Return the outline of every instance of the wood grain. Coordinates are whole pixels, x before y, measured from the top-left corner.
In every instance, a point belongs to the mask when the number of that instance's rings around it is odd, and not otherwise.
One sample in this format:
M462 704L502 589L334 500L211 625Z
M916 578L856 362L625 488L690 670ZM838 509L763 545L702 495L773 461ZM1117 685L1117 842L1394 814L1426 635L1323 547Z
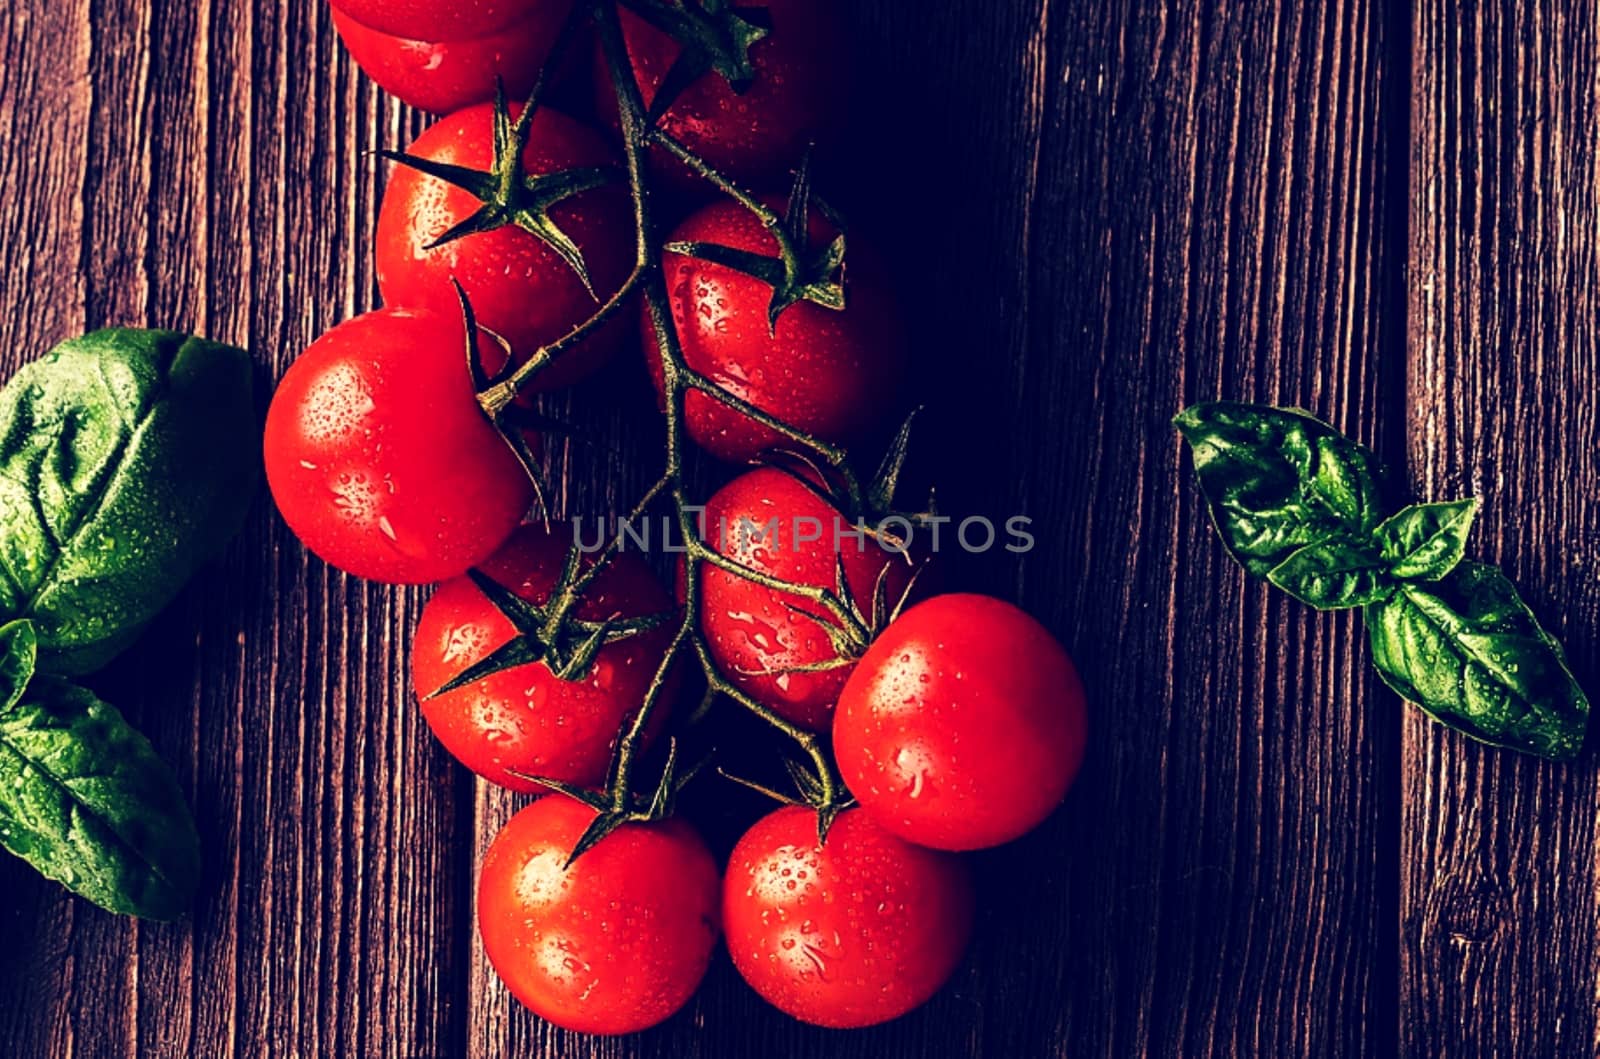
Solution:
M1393 882L1385 870L1384 836L1392 830L1395 718L1365 665L1349 616L1316 616L1246 583L1215 542L1167 421L1190 401L1223 397L1304 405L1383 448L1392 421L1383 398L1387 145L1380 131L1389 29L1366 3L1136 6L1130 18L1116 5L1053 6L1039 158L1025 245L1027 336L1002 422L1017 423L1003 452L1016 503L1050 529L1015 575L1014 590L1073 642L1098 709L1088 780L1049 833L993 855L998 877L1028 880L1027 902L1070 909L1051 944L1068 958L1029 981L1034 991L985 1017L1004 1054L1027 1054L1042 1042L1027 1012L1055 1008L1055 1054L1383 1054L1394 1024L1384 954ZM1018 916L979 944L991 976L1042 927Z
M451 839L470 818L470 786L431 741L409 698L403 631L414 621L420 595L358 584L307 558L262 498L246 532L124 659L96 681L178 767L197 812L208 864L193 922L175 926L134 925L68 899L9 860L0 870L13 901L3 924L3 1038L11 1055L449 1055L465 1034L467 851ZM130 3L33 6L4 31L9 156L4 186L22 221L0 237L7 273L5 371L76 331L114 323L191 328L253 349L266 387L315 334L372 303L373 282L367 253L378 188L374 167L360 154L410 118L355 76L337 48L323 6Z
M1189 401L1224 397L1305 405L1408 467L1419 492L1484 498L1478 554L1504 559L1592 682L1595 643L1600 272L1600 26L1580 0L1306 4L1201 0L951 0L935 19L909 0L849 4L858 78L848 159L821 179L895 265L917 353L918 480L935 481L946 513L1031 516L1037 550L962 559L949 582L1019 599L1071 644L1093 698L1092 757L1065 807L1035 836L976 858L982 909L978 941L954 983L916 1015L845 1035L799 1026L761 1004L721 957L687 1011L654 1032L605 1042L555 1031L515 1003L485 964L472 922L474 864L521 799L473 782L430 739L408 687L408 641L425 593L360 584L307 557L262 497L244 535L96 686L148 732L192 795L208 857L193 921L165 928L121 921L71 899L8 859L0 863L0 1053L31 1056L843 1056L1581 1054L1600 1047L1595 765L1545 766L1471 745L1421 721L1375 680L1351 615L1316 615L1245 581L1215 541L1168 419ZM187 327L251 346L267 386L317 333L375 304L370 244L384 174L367 152L404 143L427 123L375 90L342 54L321 1L17 0L0 30L0 378L65 336L112 322ZM633 357L544 406L576 431L549 451L560 515L625 508L659 466L660 429ZM756 805L715 787L690 806L724 850ZM727 472L699 466L706 492Z
M79 267L84 210L82 191L87 172L86 145L92 101L86 3L62 4L28 10L0 35L0 77L6 105L0 107L0 135L11 148L0 153L0 184L5 188L10 222L0 229L0 264L4 269L4 312L0 314L0 361L7 376L19 364L40 330L63 337L84 330L85 276ZM0 892L9 896L0 915L0 950L16 956L0 962L0 1040L45 1056L69 1054L78 1026L69 998L76 976L75 942L78 923L95 914L63 898L8 856L0 861ZM32 101L48 96L52 105L43 108ZM107 962L118 960L115 948L105 952Z
M1505 565L1542 621L1564 639L1580 680L1593 689L1600 600L1593 555L1600 533L1600 432L1595 395L1600 378L1600 18L1592 3L1420 3L1415 10L1411 160L1408 396L1412 479L1428 497L1475 495L1483 501L1475 548ZM1577 1055L1600 1049L1597 1023L1596 826L1600 784L1592 752L1575 765L1555 765L1488 750L1412 716L1404 724L1402 842L1402 1022L1409 1051L1441 1054Z

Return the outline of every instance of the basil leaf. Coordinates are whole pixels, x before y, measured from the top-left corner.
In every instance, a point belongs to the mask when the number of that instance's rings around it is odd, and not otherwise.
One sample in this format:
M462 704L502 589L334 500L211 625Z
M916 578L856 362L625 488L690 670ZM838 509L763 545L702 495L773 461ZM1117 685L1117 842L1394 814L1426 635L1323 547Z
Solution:
M1466 539L1474 521L1478 506L1476 499L1409 506L1379 525L1375 533L1382 557L1389 565L1392 576L1401 580L1437 581L1449 573L1464 557Z
M0 621L25 617L35 622L42 669L63 673L86 672L106 662L173 598L189 577L237 531L256 485L259 450L249 356L236 349L169 332L109 329L69 341L20 371L0 394Z
M1481 741L1551 758L1568 759L1582 749L1589 703L1568 669L1559 643L1542 629L1505 574L1492 566L1465 560L1437 584L1403 583L1391 598L1370 608L1367 615L1375 664L1386 683L1436 719Z
M1394 582L1388 572L1388 564L1373 552L1341 540L1331 540L1306 546L1291 555L1267 574L1268 581L1303 602L1321 610L1342 609L1367 605L1385 598L1394 591Z
M1175 425L1192 448L1194 465L1215 526L1229 552L1252 574L1263 577L1304 546L1336 538L1363 546L1382 517L1379 463L1371 451L1337 433L1326 424L1300 411L1217 401L1193 406L1176 416Z
M199 838L174 774L155 754L148 741L128 725L119 712L84 689L53 677L36 677L0 716L0 845L76 893L113 912L161 920L178 918L190 904L199 878ZM0 650L7 652L0 673L24 672L32 643L24 622L0 627Z

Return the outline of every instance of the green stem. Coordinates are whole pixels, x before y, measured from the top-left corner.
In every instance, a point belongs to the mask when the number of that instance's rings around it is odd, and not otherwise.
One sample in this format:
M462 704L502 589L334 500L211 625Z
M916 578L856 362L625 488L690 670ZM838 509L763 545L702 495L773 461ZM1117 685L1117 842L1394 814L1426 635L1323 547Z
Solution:
M803 585L777 578L747 566L708 547L697 538L687 541L687 551L691 561L704 562L732 575L766 588L795 595L824 607L845 630L863 642L870 638L870 632L846 603L832 590L812 585Z
M608 792L612 809L617 812L626 814L632 811L632 779L636 759L651 718L667 684L678 655L692 636L693 617L687 610L652 679L639 709L620 738L615 757L614 771Z
M575 599L580 598L604 568L621 548L623 536L620 531L612 536L605 547L595 558L593 562L568 588L568 593ZM633 522L643 517L658 498L671 487L673 479L667 475L663 475L651 486L626 517L626 521Z
M649 140L752 213L772 233L779 244L781 252L787 257L797 256L799 248L794 246L781 216L694 153L685 145L658 126L647 131Z
M602 326L623 307L637 290L643 277L643 269L637 265L622 286L603 303L595 313L557 340L540 348L508 377L479 394L479 402L492 420L514 400L536 374L561 355L579 344Z
M821 801L823 806L834 806L841 800L843 787L831 758L818 735L795 725L760 703L727 680L717 667L702 637L694 637L693 644L709 686L737 703L789 737L809 756L817 773L822 793Z
M773 416L727 390L713 380L683 363L680 367L683 385L687 388L702 392L728 408L787 438L815 451L829 466L842 471L848 469L848 454L844 449L821 440Z
M645 151L652 140L757 214L789 253L793 251L781 219L670 137L647 128L642 95L628 59L614 0L592 0L591 11L617 98L636 234L635 265L627 283L588 321L537 354L517 372L482 395L486 409L496 400L501 408L536 370L590 334L632 294L642 290L661 361L667 449L663 474L633 509L637 518L665 492L671 496L678 528L686 544L685 581L686 602L679 624L637 713L619 738L608 794L611 811L620 816L633 815L633 775L640 746L680 653L692 648L711 693L724 694L792 739L811 759L819 780L823 811L836 811L847 795L821 738L789 722L732 684L718 669L699 630L702 562L764 586L817 603L863 637L867 634L849 608L829 589L791 583L757 572L710 550L701 540L683 480L685 399L695 389L814 452L844 476L855 493L859 492L843 449L818 440L726 391L687 365L671 319L645 171ZM620 532L582 575L572 579L562 594L569 608L620 549Z

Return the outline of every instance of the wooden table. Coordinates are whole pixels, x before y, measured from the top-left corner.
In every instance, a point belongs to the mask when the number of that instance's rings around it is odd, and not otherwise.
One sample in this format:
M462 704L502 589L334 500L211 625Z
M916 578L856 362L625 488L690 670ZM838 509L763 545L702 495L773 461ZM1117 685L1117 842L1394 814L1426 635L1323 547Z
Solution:
M1073 644L1093 699L1092 757L1063 810L1028 840L979 856L982 920L967 965L929 1007L893 1025L844 1036L797 1026L759 1003L722 958L690 1009L656 1032L612 1042L558 1033L516 1006L487 970L472 928L472 866L516 800L475 784L431 740L408 690L406 642L425 594L356 583L306 556L261 497L245 535L98 685L148 731L190 790L207 848L207 874L191 923L143 926L96 911L9 861L0 865L0 1050L9 1055L713 1056L1384 1055L1582 1055L1600 1046L1600 774L1593 755L1559 766L1480 747L1429 724L1376 681L1350 615L1320 616L1244 581L1213 538L1168 418L1188 401L1221 396L1305 405L1376 446L1427 496L1478 495L1485 506L1473 551L1506 564L1596 691L1600 601L1600 17L1592 0L1240 3L1077 0L859 0L851 42L868 67L854 111L857 165L834 186L896 261L914 329L919 396L930 405L920 458L937 469L946 511L1030 514L1040 535L1034 553L974 559L956 579L1019 599ZM275 376L318 332L374 303L370 241L383 173L366 151L400 144L425 124L356 74L314 0L12 0L0 21L0 361L5 373L69 334L112 323L176 325L249 345ZM557 451L564 511L623 508L654 472L660 444L635 362L548 404L592 439Z

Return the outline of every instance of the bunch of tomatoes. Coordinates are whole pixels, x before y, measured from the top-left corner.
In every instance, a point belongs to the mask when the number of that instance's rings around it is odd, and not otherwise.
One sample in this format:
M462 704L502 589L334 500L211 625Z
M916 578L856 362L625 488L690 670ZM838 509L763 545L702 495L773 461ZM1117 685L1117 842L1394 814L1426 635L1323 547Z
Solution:
M336 568L383 583L438 583L413 638L414 684L430 729L458 760L491 783L539 797L512 818L488 849L479 878L478 921L489 960L520 1001L561 1027L596 1033L634 1032L672 1016L696 991L720 934L743 978L772 1004L806 1022L848 1028L887 1021L925 1002L956 969L971 930L974 893L960 852L1008 842L1040 823L1062 799L1083 758L1085 697L1071 660L1045 628L1006 601L969 594L926 595L928 556L873 520L889 513L903 443L869 487L854 477L844 451L893 406L906 354L901 324L877 259L811 191L804 153L839 125L848 98L822 47L837 37L834 5L816 0L577 0L333 0L335 25L359 64L390 93L442 117L396 158L377 224L377 275L384 307L340 324L310 345L281 380L267 420L266 469L279 511L307 547ZM635 514L668 501L686 541L675 592L618 536L602 549L581 548L568 527L526 518L538 505L539 422L528 395L579 381L627 346L641 348L667 417L666 471ZM795 740L795 797L747 830L722 869L695 830L671 812L682 782L673 737L653 791L634 793L641 754L703 713L676 710L697 664L709 699L728 697ZM681 468L685 439L742 470L700 508L689 503ZM582 66L586 51L598 59L592 124L545 105L547 82ZM652 185L684 200L698 186L720 193L658 238Z

